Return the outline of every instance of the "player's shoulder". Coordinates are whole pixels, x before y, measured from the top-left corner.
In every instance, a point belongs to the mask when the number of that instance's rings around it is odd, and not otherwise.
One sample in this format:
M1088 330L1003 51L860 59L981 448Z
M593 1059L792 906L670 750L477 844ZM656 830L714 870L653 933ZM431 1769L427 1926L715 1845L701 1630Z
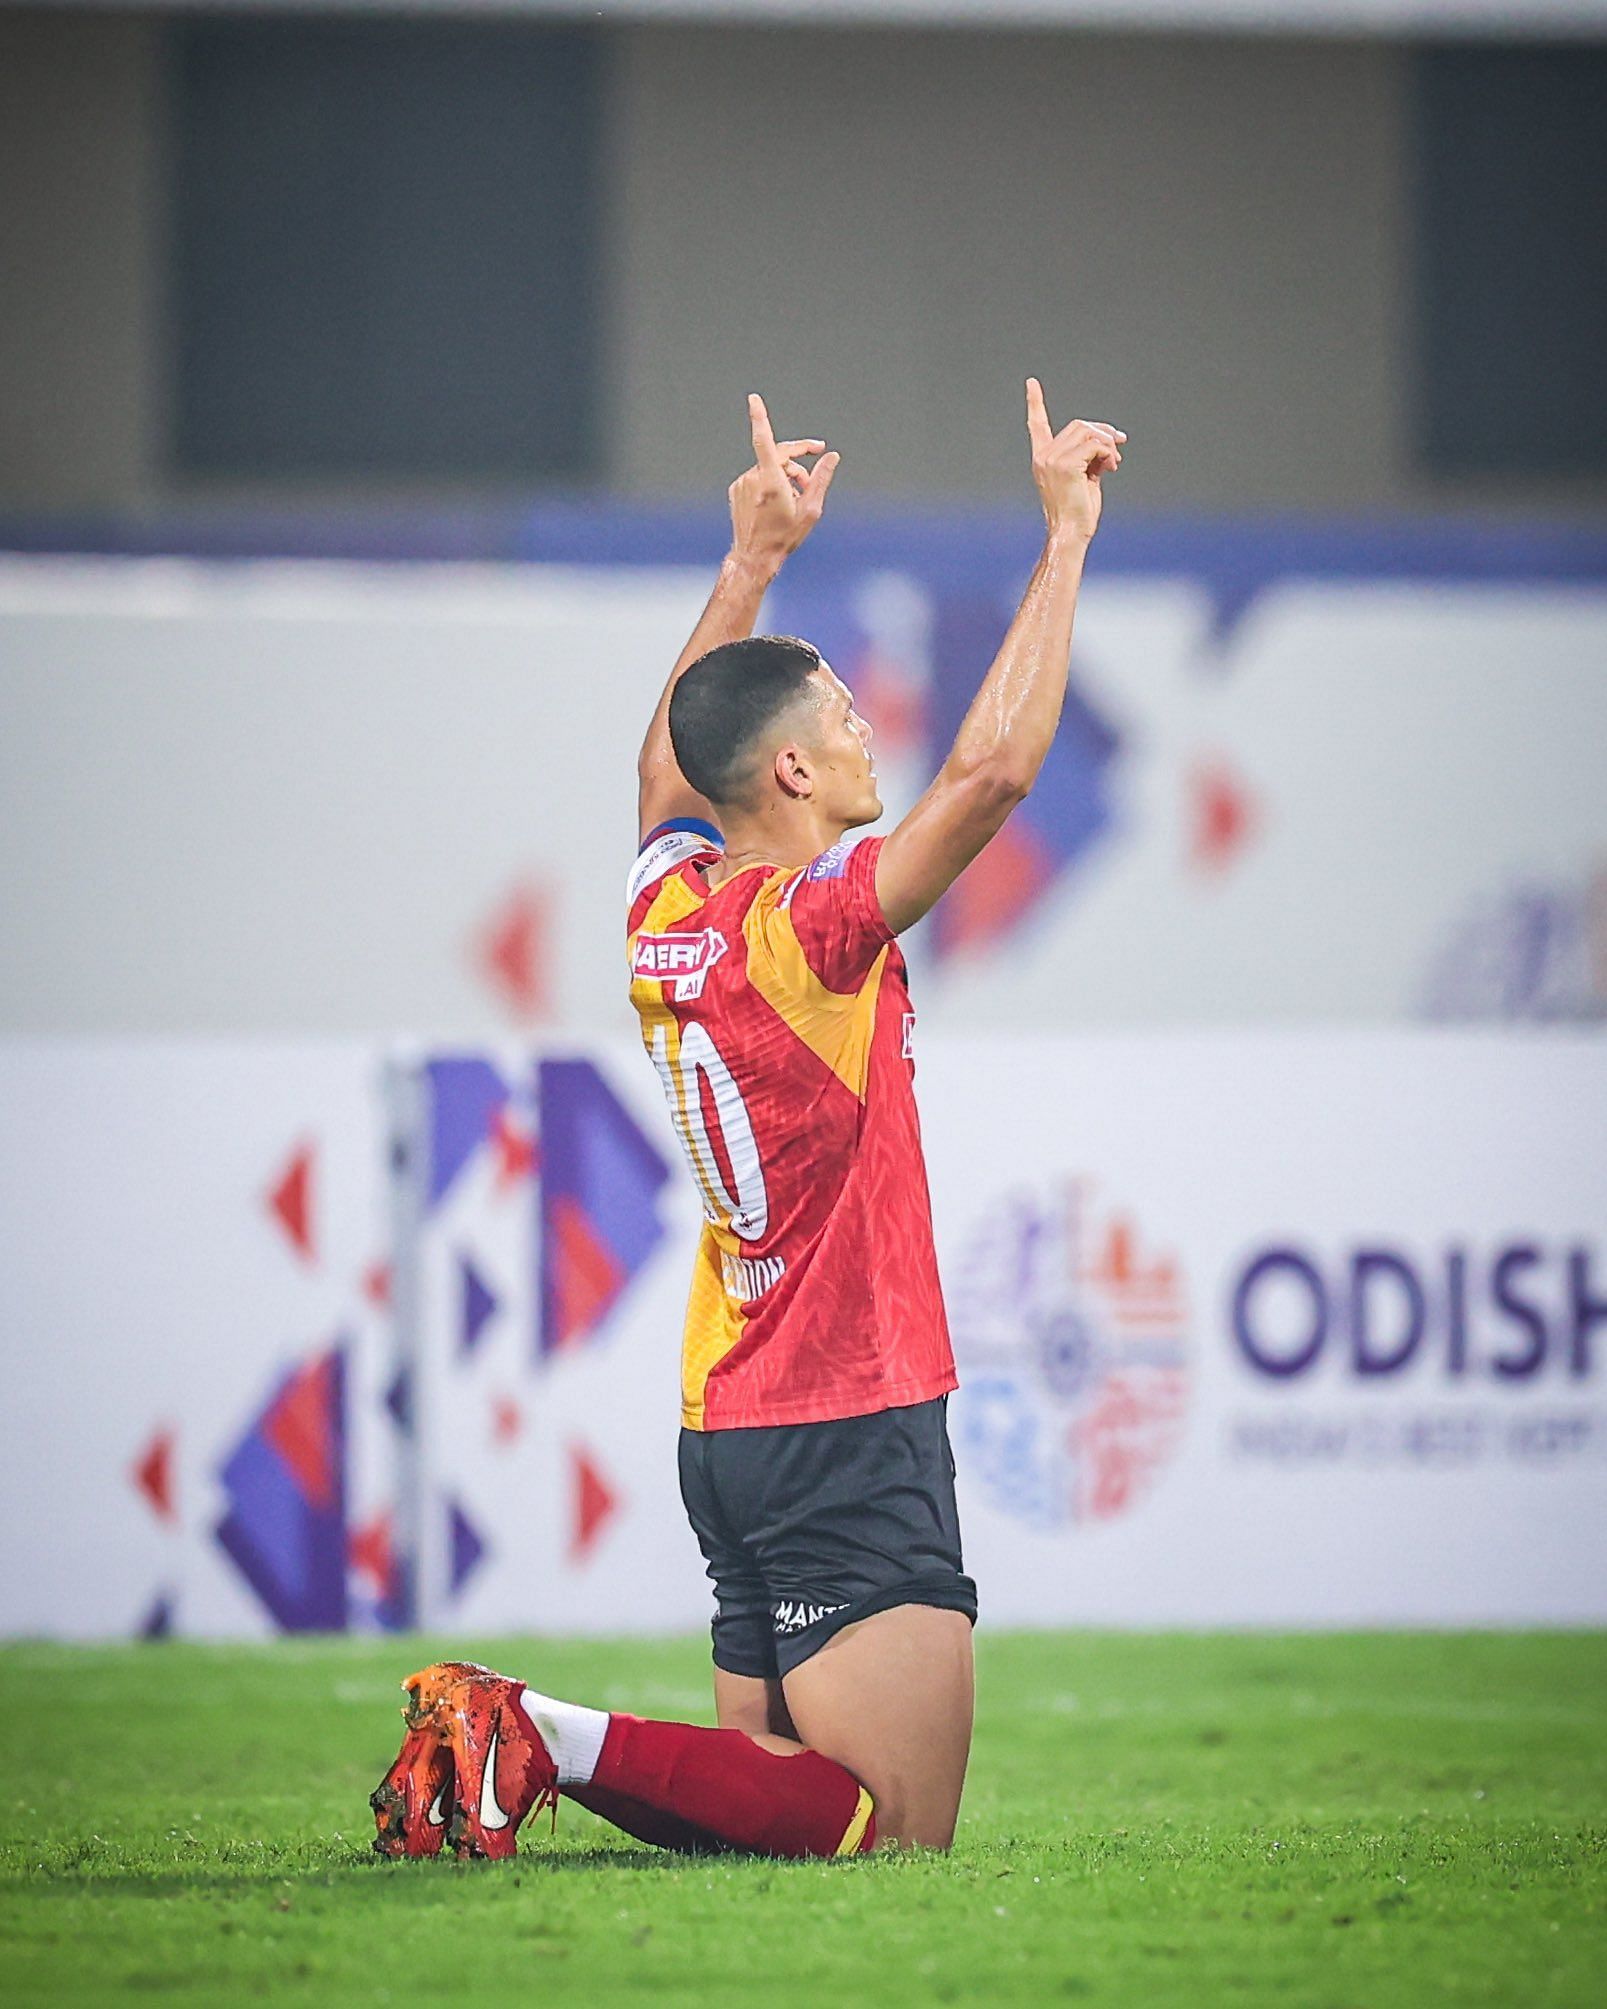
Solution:
M695 860L714 863L724 854L723 834L712 824L698 818L682 817L665 822L647 833L627 877L626 894L628 912L634 915L639 905L671 875Z
M856 996L881 950L893 939L875 895L875 859L881 840L866 836L849 836L838 840L805 864L773 875L750 913L749 942L763 941L774 962L805 990L821 986L838 997Z
M778 905L790 915L794 925L835 930L844 924L888 936L875 892L877 858L884 839L857 832L839 839L790 876L781 890Z
M853 872L873 863L884 839L864 832L845 835L815 857L803 871L802 879L808 883L845 879Z

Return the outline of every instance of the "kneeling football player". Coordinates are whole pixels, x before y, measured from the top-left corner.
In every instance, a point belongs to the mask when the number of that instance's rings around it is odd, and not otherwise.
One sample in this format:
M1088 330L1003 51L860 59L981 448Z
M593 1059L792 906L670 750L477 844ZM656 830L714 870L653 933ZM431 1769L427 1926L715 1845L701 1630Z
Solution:
M705 1212L684 1333L680 1488L716 1591L712 1649L718 1729L647 1720L561 1701L471 1663L441 1663L410 1678L403 1750L374 1796L381 1853L507 1856L530 1811L565 1794L638 1838L671 1848L818 1857L952 1843L972 1733L974 1585L963 1569L944 1404L956 1381L936 1263L915 1100L907 970L897 942L979 854L1033 785L1059 722L1083 562L1125 434L1087 421L1053 432L1037 380L1027 381L1027 424L1047 539L1018 611L934 782L889 836L851 838L881 815L868 726L833 668L805 641L751 635L767 586L819 519L839 458L815 438L776 442L762 400L749 399L755 463L730 489L734 539L710 600L655 710L639 760L640 852L626 889L631 997Z

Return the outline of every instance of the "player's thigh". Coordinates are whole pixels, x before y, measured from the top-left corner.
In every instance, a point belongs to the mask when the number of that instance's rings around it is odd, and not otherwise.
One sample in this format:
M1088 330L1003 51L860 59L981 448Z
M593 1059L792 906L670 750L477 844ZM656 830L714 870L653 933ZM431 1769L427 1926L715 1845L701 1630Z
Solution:
M781 1682L775 1678L763 1679L733 1672L717 1665L712 1670L717 1721L721 1728L736 1728L755 1738L777 1737L800 1742L787 1705Z
M874 1798L880 1841L946 1849L952 1842L970 1749L974 1701L972 1625L965 1612L905 1603L845 1627L783 1678L784 1694L800 1739L850 1770Z

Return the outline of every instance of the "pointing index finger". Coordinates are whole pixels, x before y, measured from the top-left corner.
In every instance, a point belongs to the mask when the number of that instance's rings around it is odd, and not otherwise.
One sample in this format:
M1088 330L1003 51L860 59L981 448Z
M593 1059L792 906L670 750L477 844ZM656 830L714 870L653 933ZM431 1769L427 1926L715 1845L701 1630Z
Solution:
M770 419L763 399L758 393L749 393L748 404L754 453L757 464L768 471L780 472L781 462Z
M1026 379L1026 421L1030 440L1035 451L1046 448L1052 443L1053 435L1041 384L1035 376Z

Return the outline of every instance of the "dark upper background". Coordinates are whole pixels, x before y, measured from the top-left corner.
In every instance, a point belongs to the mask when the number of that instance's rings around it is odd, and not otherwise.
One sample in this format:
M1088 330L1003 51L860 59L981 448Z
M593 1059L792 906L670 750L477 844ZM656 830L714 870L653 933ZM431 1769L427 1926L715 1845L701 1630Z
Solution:
M766 388L782 425L823 429L847 450L858 495L979 499L1020 493L1019 377L1040 370L1056 410L1118 417L1135 435L1123 487L1150 507L1607 514L1606 46L685 26L611 27L489 19L191 16L16 9L0 13L0 512L8 520L330 498L425 500L584 491L638 497L717 493L741 455L741 392Z

